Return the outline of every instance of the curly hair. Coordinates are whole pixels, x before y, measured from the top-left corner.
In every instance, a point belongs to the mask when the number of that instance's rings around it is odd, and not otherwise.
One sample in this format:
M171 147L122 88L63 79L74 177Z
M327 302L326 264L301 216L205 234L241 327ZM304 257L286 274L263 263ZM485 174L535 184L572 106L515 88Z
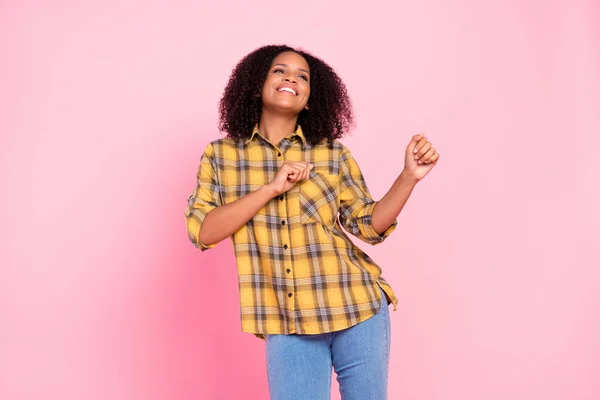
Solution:
M309 110L302 110L298 117L298 121L308 142L314 145L326 139L330 142L341 137L350 130L354 123L352 105L345 84L330 66L320 59L302 50L298 50L285 45L269 45L258 48L244 57L233 70L219 104L219 130L226 133L227 137L235 139L244 139L250 137L253 128L260 120L262 106L261 91L273 61L277 55L284 52L291 51L303 56L310 69L310 87L311 93L308 100Z

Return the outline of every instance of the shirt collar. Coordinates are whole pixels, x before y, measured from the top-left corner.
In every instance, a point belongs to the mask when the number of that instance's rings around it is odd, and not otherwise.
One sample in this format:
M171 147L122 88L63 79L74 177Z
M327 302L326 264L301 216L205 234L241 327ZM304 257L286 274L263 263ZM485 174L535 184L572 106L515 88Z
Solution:
M302 149L304 149L306 144L306 139L303 133L302 129L300 125L297 125L296 131L292 134L287 137L289 138L293 138L291 137L297 136L299 137L302 145ZM252 132L251 137L246 140L245 143L246 144L253 140L256 135L260 135L260 130L259 132L258 124L256 124Z

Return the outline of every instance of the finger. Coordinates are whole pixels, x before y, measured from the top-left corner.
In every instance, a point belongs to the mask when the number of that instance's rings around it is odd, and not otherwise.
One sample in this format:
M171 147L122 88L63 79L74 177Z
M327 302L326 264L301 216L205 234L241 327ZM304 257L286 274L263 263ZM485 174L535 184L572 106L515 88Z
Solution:
M282 172L286 174L286 175L290 175L295 169L293 167L290 163L286 162L287 163L282 164L281 168L280 166L279 172Z
M297 181L300 182L306 179L307 170L308 166L306 163L299 163L301 164L297 165L299 169L299 172L298 176Z
M295 162L290 162L290 164L295 166L298 167L303 168L308 164L307 162L297 161Z
M288 173L288 180L291 182L297 183L307 178L310 172L314 167L314 165L306 162L288 162L283 165L287 165Z
M299 162L295 164L300 168L301 168L301 173L298 179L300 182L300 180L304 180L308 178L311 170L314 168L314 165L306 162Z
M281 168L283 168L287 169L285 170L290 172L293 171L301 170L302 169L301 166L298 165L298 163L291 162L287 162L283 164Z
M414 149L419 141L423 137L422 133L415 135L412 137L410 142L408 146L408 151L414 153Z
M436 153L425 163L430 164L436 164L440 157L440 154L438 153Z
M308 163L304 162L291 162L290 165L295 168L301 171L302 171L307 167Z
M414 153L417 153L428 141L426 137L422 136L420 140L418 142L413 150Z
M315 168L315 165L311 163L307 163L307 167L306 178L307 180L310 176L310 172Z
M282 170L285 166L285 172L286 170L288 180L293 181L297 180L297 178L301 171L301 169L291 163L287 163L289 164L285 164L282 166Z
M290 166L293 171L293 181L297 182L301 180L304 172L305 167L302 163L298 163L296 162L294 163L290 163Z
M302 178L304 180L305 180L309 179L310 175L310 170L311 170L309 166L308 165L304 171Z
M292 167L291 167L288 172L287 177L288 181L293 182L295 182L299 173L299 171Z
M430 142L426 142L422 147L418 149L418 151L415 155L415 159L417 160L422 158L432 147L432 145Z
M422 157L420 158L418 162L419 164L423 164L427 162L435 153L436 151L434 147L430 147L428 151L424 153Z

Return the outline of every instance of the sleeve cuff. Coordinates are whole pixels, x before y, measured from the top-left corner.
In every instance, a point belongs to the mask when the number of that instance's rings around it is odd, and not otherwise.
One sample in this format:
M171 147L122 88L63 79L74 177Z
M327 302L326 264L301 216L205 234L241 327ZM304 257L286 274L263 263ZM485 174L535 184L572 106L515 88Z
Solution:
M395 229L397 225L397 218L382 234L378 234L373 227L372 222L372 214L376 203L374 202L368 206L362 221L365 234L365 236L372 245L378 244L384 241Z
M208 211L203 209L194 209L190 211L186 211L187 227L188 235L190 240L196 247L202 251L206 251L207 250L215 247L217 243L213 244L207 245L203 243L199 240L199 235L203 221L208 213Z

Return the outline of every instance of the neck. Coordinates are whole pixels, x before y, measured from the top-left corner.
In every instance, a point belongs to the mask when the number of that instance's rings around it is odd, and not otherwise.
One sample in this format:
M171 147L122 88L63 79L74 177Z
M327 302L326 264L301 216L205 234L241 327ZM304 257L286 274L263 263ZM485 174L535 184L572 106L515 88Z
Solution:
M282 139L291 134L295 131L298 115L277 115L263 109L259 124L259 129L262 135L273 144L278 145Z

